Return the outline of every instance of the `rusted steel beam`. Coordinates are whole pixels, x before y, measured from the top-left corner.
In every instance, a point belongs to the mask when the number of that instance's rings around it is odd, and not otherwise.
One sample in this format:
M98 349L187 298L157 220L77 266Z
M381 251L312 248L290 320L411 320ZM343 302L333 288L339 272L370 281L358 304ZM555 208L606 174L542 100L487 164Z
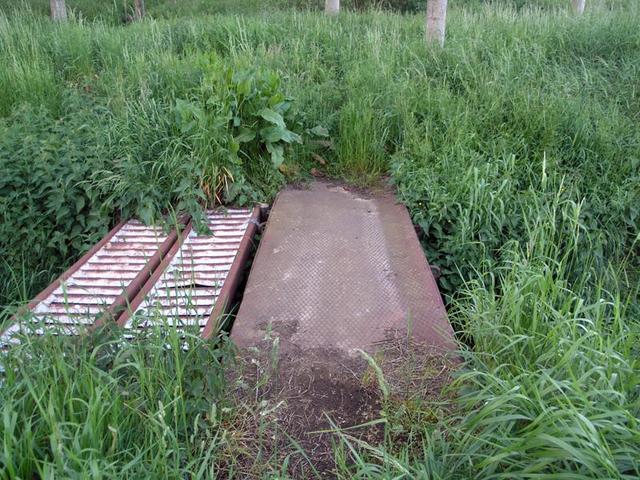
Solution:
M120 295L98 320L93 324L97 327L104 325L107 321L113 321L117 320L122 312L126 311L129 301L135 297L156 270L164 258L166 258L172 247L177 243L178 233L174 228L150 260L136 276L126 288L122 295Z
M40 303L50 296L66 280L87 263L90 258L105 245L107 244L126 222L121 221L113 228L95 245L70 267L48 286L38 294L25 306L19 309L10 319L3 330L0 333L0 337L4 336L19 320L22 317L35 308Z

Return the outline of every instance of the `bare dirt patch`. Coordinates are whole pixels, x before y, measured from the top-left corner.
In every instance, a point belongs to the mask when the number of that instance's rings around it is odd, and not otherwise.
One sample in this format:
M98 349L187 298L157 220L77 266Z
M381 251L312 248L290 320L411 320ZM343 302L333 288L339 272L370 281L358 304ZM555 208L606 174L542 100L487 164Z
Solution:
M391 435L396 443L414 435L413 427L429 422L436 422L451 410L451 399L445 392L456 363L422 345L412 344L400 340L383 344L371 358L382 374L382 380L371 364L361 355L350 356L337 349L310 349L302 353L294 349L283 352L279 349L296 328L290 324L284 331L272 332L258 348L242 350L237 367L232 372L235 387L234 402L244 405L243 424L235 427L243 430L247 448L237 467L242 469L247 477L263 475L266 464L255 459L269 460L273 465L280 465L288 458L287 473L295 478L335 478L334 444L339 442L338 431L346 432L349 436L376 446L384 442L386 428L393 424Z

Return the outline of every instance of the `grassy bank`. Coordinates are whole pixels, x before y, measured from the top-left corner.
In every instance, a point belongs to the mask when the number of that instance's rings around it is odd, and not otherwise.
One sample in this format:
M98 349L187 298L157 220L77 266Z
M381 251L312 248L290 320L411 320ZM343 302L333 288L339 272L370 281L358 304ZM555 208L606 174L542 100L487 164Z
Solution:
M335 455L341 477L459 478L633 478L639 474L638 273L640 206L640 12L633 2L601 1L579 18L547 2L533 7L470 4L451 8L446 49L429 51L422 43L423 18L384 12L349 13L332 20L312 12L270 12L259 15L175 16L158 8L158 19L127 25L106 19L55 25L36 12L0 15L0 251L0 303L13 306L29 298L105 232L118 216L134 215L150 221L173 209L198 214L202 205L219 201L241 203L270 199L285 181L309 178L312 169L362 185L388 175L421 230L427 257L443 271L442 288L449 300L451 317L470 347L462 353L466 363L453 389L459 398L455 413L436 422L427 412L435 406L418 401L386 413L388 439L381 445L361 445L344 435ZM127 397L136 382L114 366L123 353L113 352L107 366L98 365L104 346L91 346L77 354L82 375L70 376L71 367L61 360L43 369L35 364L8 378L2 396L5 444L14 445L0 460L25 477L34 471L69 476L98 471L177 477L229 462L228 451L190 429L206 411L151 405L154 389ZM77 398L79 404L96 405L107 389L116 412L104 412L104 420L83 422L54 399ZM157 365L144 364L159 341L151 341L125 363L129 368L171 370L174 360L161 356ZM164 395L185 388L185 376L177 375L158 387ZM150 449L161 440L174 457L160 464ZM67 422L77 430L49 438L55 425ZM49 409L34 385L51 384ZM95 428L98 436L89 441L78 432ZM287 128L262 135L263 128L279 127L281 117ZM36 431L30 440L18 441L21 431ZM282 469L266 462L265 475ZM138 420L162 418L166 425ZM210 432L232 432L216 424ZM51 349L71 348L52 341Z

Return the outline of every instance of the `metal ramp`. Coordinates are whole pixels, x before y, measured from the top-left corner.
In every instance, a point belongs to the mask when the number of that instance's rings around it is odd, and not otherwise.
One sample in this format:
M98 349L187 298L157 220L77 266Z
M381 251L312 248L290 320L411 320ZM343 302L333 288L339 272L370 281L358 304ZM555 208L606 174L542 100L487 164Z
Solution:
M292 438L312 456L317 470L330 470L334 465L332 445L334 428L353 427L348 434L381 439L377 423L382 405L376 379L381 371L391 396L401 396L412 390L411 383L419 381L422 388L437 398L450 370L450 359L457 346L440 294L406 209L387 191L374 194L358 193L330 183L315 183L304 189L289 189L281 192L274 203L245 288L243 299L231 331L231 338L239 347L237 393L277 406L278 430L285 434L272 436L274 444L288 445ZM301 472L300 478L311 476L312 472Z
M260 216L260 209L233 209L207 212L207 222L212 235L199 235L190 223L146 284L140 290L127 309L117 322L131 332L154 325L163 325L167 323L176 328L198 327L202 335L207 338L216 333L236 290L242 269L247 259Z
M135 220L120 223L107 234L103 239L27 305L26 321L16 321L2 335L2 343L10 341L16 333L22 330L41 335L45 329L52 329L56 334L75 335L79 333L80 327L90 327L117 318L126 307L128 302L148 280L177 238L176 230L165 233L162 228L145 225Z
M357 349L374 351L386 342L408 337L433 349L447 351L455 347L454 335L436 284L405 207L396 202L394 196L387 192L375 196L361 195L330 184L316 183L307 189L281 191L274 205L252 269L240 308L230 336L240 347L258 346L269 332L280 333L280 348L287 354L289 350L303 352L313 348L333 348L350 355Z
M252 209L219 209L206 212L210 234L197 234L191 221L179 232L176 228L167 233L160 227L146 226L135 220L120 223L86 254L55 281L39 294L0 336L0 347L5 348L17 341L16 334L20 332L39 335L48 330L55 334L76 335L82 331L114 320L132 332L159 323L160 317L167 323L179 328L198 325L203 336L208 337L216 331L217 319L225 314L234 295L243 266L247 258L260 214L260 208Z

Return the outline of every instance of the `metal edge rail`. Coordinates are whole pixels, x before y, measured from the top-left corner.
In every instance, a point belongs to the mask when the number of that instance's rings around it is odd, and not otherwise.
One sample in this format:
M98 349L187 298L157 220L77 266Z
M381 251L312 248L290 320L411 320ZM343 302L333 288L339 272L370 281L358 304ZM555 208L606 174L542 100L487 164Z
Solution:
M60 275L50 284L37 294L26 306L20 307L16 313L11 317L0 332L0 338L16 323L28 312L33 310L36 306L44 300L64 282L88 262L90 258L94 255L111 240L114 236L126 223L126 221L120 221L105 236L70 267Z
M184 230L178 235L177 240L172 246L152 274L141 287L131 301L126 304L124 309L117 318L116 322L120 327L124 327L127 322L142 303L153 287L157 282L170 264L173 258L179 250L193 228L193 222L189 221Z
M115 321L123 311L125 311L130 300L136 296L161 263L164 258L166 258L172 248L177 242L179 236L177 228L173 228L170 232L165 240L160 246L154 255L148 261L143 268L129 284L124 291L97 319L92 328L98 328L105 325L106 323ZM181 222L182 225L187 221L185 217Z

